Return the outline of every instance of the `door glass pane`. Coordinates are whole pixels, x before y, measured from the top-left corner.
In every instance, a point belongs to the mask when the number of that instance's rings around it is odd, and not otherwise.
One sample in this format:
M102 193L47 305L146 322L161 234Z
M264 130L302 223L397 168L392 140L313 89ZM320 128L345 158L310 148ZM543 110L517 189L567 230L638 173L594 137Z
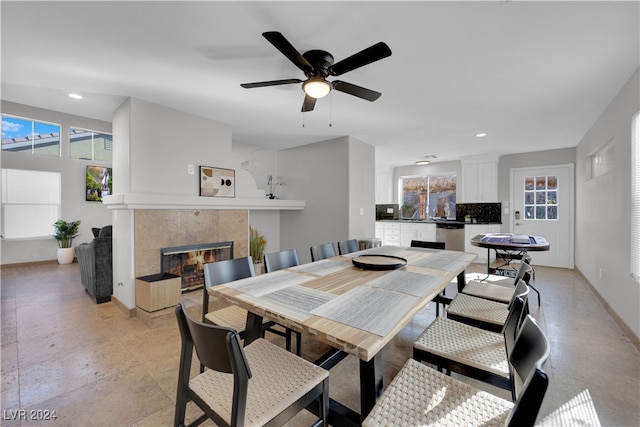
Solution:
M558 177L556 176L548 176L547 179L547 188L550 189L557 189L558 187Z
M525 190L534 190L534 178L530 177L526 177L525 180Z
M534 219L534 206L526 206L525 209L525 219Z
M558 210L557 206L548 206L547 209L547 219L552 220L557 220L558 218Z
M542 190L546 189L546 177L536 177L536 189L538 190Z
M546 192L542 191L538 191L540 192L536 192L536 204L538 205L542 205L546 204Z
M535 193L533 192L525 192L525 205L533 205L535 202Z
M546 207L544 206L536 206L536 219L545 219L546 217Z
M547 194L547 204L556 205L557 203L557 192L555 191L548 191Z

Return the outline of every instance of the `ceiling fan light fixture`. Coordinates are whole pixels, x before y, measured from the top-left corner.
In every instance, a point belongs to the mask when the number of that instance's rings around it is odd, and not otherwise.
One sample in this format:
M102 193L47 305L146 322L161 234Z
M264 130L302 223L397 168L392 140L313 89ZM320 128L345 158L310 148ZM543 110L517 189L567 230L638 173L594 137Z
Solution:
M416 165L426 165L430 164L430 161L428 160L420 160L415 162Z
M331 84L322 78L320 77L312 77L303 83L302 90L309 96L316 99L321 98L327 95L331 90Z

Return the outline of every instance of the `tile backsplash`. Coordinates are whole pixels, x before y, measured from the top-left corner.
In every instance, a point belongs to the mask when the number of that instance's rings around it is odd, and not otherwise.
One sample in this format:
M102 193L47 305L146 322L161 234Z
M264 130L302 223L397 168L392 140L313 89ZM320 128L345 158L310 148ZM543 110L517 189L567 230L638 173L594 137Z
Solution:
M465 221L465 216L468 215L479 223L501 223L501 203L458 203L456 206L456 221Z

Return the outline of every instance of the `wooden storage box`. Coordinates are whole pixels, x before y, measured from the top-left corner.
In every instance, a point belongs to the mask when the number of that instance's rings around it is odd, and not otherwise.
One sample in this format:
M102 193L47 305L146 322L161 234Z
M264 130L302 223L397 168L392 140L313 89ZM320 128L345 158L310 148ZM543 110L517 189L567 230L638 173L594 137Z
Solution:
M151 312L174 306L180 302L181 290L181 277L170 273L163 273L136 278L135 294L136 306L146 311Z

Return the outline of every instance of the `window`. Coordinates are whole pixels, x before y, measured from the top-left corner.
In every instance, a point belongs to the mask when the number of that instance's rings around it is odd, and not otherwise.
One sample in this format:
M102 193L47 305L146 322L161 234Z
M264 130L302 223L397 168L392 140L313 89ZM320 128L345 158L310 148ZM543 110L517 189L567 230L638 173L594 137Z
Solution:
M550 176L525 177L524 194L525 213L524 220L558 220L558 177L554 175Z
M640 282L640 111L633 116L632 123L632 136L631 187L632 191L631 198L631 258L630 263L632 276L636 281Z
M70 158L77 159L91 160L108 162L112 162L113 139L111 134L95 132L90 130L72 127L69 132L70 154Z
M32 238L50 236L53 232L53 225L59 217L61 201L61 173L53 172L7 169L2 169L2 235L7 239Z
M449 219L456 219L456 187L457 179L456 174L441 174L443 175L423 176L408 176L400 177L399 183L401 194L401 217L417 219L440 218L445 217Z
M60 125L51 123L42 122L10 116L2 115L2 151L9 151L60 157Z
M587 180L593 179L605 174L613 170L615 166L615 152L614 150L615 146L613 138L603 146L595 151L594 153L587 157L586 171L585 175Z

